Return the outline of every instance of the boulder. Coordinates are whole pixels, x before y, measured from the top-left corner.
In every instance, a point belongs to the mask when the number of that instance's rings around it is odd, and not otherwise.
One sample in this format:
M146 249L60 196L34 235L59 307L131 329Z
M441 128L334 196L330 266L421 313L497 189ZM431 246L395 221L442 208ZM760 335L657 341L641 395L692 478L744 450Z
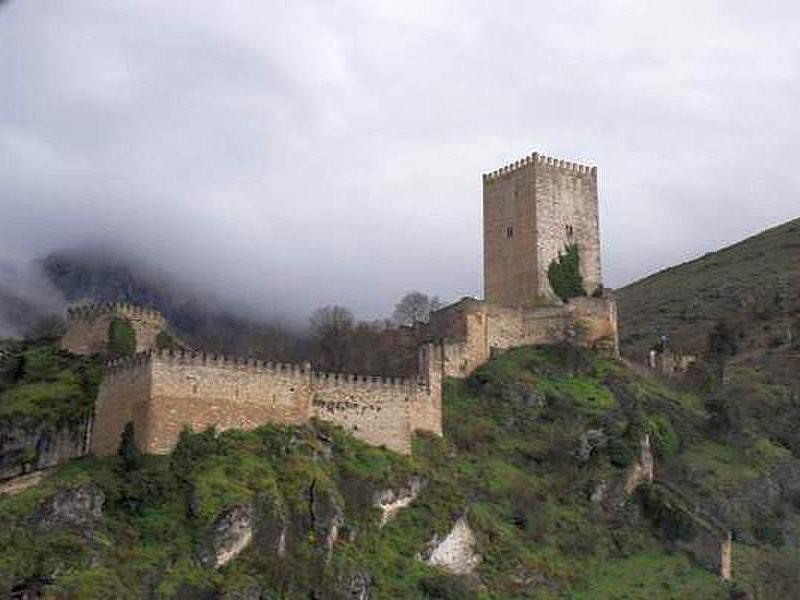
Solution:
M417 477L409 477L405 485L395 488L388 488L377 491L373 496L372 505L382 512L380 526L382 527L395 517L402 509L408 506L416 499L427 483L424 479Z
M40 506L35 516L35 523L38 528L44 530L69 527L76 528L84 528L92 526L103 517L103 507L105 503L105 496L102 490L92 482L87 482L73 488L62 489L44 501Z
M481 556L475 552L475 548L477 540L474 533L468 523L466 515L458 519L449 533L443 539L436 536L429 542L427 550L419 557L431 566L437 567L448 573L455 575L472 575L482 560Z
M205 536L198 553L200 563L207 567L220 568L227 564L242 552L250 543L253 537L254 527L253 507L248 504L237 504L226 509L221 513Z

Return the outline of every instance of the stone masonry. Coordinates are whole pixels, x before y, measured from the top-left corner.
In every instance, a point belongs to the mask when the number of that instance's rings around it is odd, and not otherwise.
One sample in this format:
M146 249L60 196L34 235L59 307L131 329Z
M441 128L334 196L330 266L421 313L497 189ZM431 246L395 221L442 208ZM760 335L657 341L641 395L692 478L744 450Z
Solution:
M499 351L523 345L572 343L618 355L616 304L607 297L579 297L562 304L554 295L547 280L547 267L570 243L579 245L582 275L589 294L602 289L597 210L597 169L535 155L484 176L484 244L486 301L465 298L432 314L429 324L419 324L397 340L418 346L419 376L413 379L387 378L317 372L309 364L291 365L154 350L156 337L166 324L159 313L120 303L72 309L62 347L76 353L102 352L106 347L109 325L115 317L126 317L136 330L138 355L111 364L98 393L91 450L100 456L116 452L125 423L133 421L138 446L145 452L164 453L174 447L183 428L251 429L267 423L300 424L314 418L336 423L363 441L404 453L410 452L413 432L425 431L441 435L441 377L465 377Z
M152 351L112 363L99 391L91 449L96 456L116 453L122 430L128 421L133 422L138 447L145 453L167 453L174 447L181 431L187 425L198 431L213 426L220 430L236 428L248 430L267 423L298 424L307 422L313 417L340 425L356 437L376 446L382 445L401 453L410 453L413 432L424 430L441 436L441 386L438 368L430 367L424 377L413 379L371 377L311 371L310 365L278 364L178 352ZM425 349L425 356L433 360L436 354Z
M599 233L597 169L533 153L523 159L483 176L484 294L488 303L510 306L532 307L556 299L547 277L548 266L570 245L576 244L579 250L582 276L587 293L591 295L602 286Z
M110 303L73 307L67 311L67 330L61 341L61 348L76 354L95 354L107 350L109 328L113 320L119 318L127 319L135 332L136 340L136 352L141 352L155 348L157 335L165 329L166 322L163 316L157 311L125 303Z
M616 303L608 298L578 297L565 304L534 308L506 307L470 298L465 298L432 314L429 323L422 327L422 337L432 343L439 356L436 364L441 366L443 376L463 378L492 357L496 352L525 345L550 345L567 342L600 351L611 356L619 356Z

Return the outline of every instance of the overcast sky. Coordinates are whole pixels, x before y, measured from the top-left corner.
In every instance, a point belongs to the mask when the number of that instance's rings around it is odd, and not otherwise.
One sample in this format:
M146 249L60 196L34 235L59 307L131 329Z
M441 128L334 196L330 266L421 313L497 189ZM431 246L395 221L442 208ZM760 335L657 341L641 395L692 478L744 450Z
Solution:
M416 288L450 299L481 293L481 174L534 151L598 166L605 283L614 287L800 215L800 115L800 4L794 2L682 1L399 1L135 0L0 0L0 255L24 258L85 241L116 241L168 269L267 310L302 315L325 303L344 303L364 318L385 315L403 292Z

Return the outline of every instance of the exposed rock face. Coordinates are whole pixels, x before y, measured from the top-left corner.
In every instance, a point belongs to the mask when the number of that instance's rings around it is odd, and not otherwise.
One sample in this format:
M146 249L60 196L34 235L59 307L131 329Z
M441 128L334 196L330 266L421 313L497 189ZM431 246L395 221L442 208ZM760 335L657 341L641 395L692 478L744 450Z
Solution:
M371 594L373 579L369 572L363 571L356 571L341 575L336 582L336 598L345 598L355 600L369 600Z
M629 472L625 485L625 491L626 495L630 495L641 483L654 481L654 458L651 445L650 437L647 433L641 442L639 455L632 465Z
M241 553L250 543L253 537L254 530L253 523L253 507L248 504L239 504L230 507L221 513L208 534L206 541L200 550L199 557L202 564L216 568L220 568L228 563Z
M329 488L320 486L317 481L313 481L309 489L309 512L312 530L323 542L326 562L330 561L333 550L333 546L338 539L339 533L344 524L344 511L340 500Z
M56 426L45 423L39 423L31 427L23 427L19 425L0 425L0 480L11 478L34 471L53 467L65 463L74 458L85 456L88 452L90 437L91 417L87 416L78 422Z
M49 529L65 527L83 528L91 525L102 519L105 500L105 495L94 483L90 482L74 488L61 490L43 502L36 515L36 525L41 529Z
M279 497L265 494L259 497L256 504L257 510L255 526L255 538L254 542L258 548L259 552L276 555L282 558L286 553L287 535L289 524L284 505Z
M607 481L604 480L597 483L590 495L590 502L597 504L602 504L606 497L609 487L609 485Z
M466 517L460 517L451 531L441 540L436 537L429 543L429 551L421 557L430 565L434 566L454 575L468 575L473 573L482 560L480 555L475 552L476 538L467 521Z
M587 463L595 451L603 448L607 445L608 441L607 437L602 430L598 429L587 430L580 438L576 456L581 463Z
M424 479L417 477L410 477L406 485L395 489L390 488L378 491L373 498L373 505L382 511L380 526L384 526L390 521L404 508L410 505L418 496L427 483Z
M245 589L233 591L229 591L220 596L218 600L260 600L262 596L259 588L254 586Z

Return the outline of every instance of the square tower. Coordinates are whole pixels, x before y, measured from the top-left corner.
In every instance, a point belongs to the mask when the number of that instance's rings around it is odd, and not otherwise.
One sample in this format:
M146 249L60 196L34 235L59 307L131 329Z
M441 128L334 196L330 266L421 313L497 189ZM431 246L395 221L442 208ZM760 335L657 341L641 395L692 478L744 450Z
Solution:
M535 154L483 176L484 294L487 302L512 307L528 307L558 299L549 284L547 272L549 265L572 244L577 245L580 259L580 269L585 290L589 295L602 286L600 254L597 180L597 169Z

